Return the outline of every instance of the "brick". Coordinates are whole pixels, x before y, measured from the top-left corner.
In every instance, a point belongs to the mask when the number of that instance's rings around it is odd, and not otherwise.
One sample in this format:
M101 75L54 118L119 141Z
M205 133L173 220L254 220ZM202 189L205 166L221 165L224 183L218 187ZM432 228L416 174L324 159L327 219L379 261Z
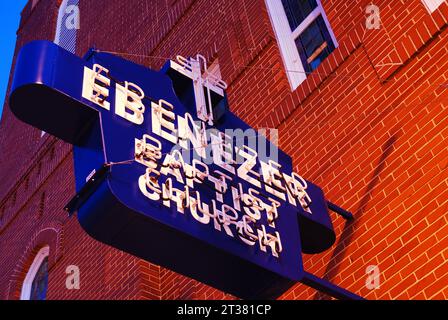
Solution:
M448 8L446 4L430 16L422 5L416 6L400 1L384 2L382 6L383 27L380 32L365 30L364 1L356 0L349 5L342 0L323 1L323 5L340 45L298 89L291 91L263 0L228 1L180 0L168 3L155 1L151 8L143 1L131 6L119 0L82 0L80 10L82 16L76 53L81 56L90 47L153 57L128 57L134 61L158 69L165 61L156 57L190 56L199 53L219 59L224 80L229 84L228 94L231 110L251 125L279 128L281 148L292 156L295 169L306 178L319 183L328 198L354 212L356 217L345 239L339 239L345 226L339 217L334 217L334 223L341 250L332 256L332 250L320 255L305 255L307 271L322 275L330 268L334 281L361 292L370 298L399 299L447 299L445 263L441 259L448 260L446 207L448 177L446 167L448 131L445 84L448 67L446 60ZM10 112L6 99L0 130L0 154L0 253L0 288L13 281L14 287L7 298L17 299L26 266L33 254L25 249L34 243L31 236L58 222L63 226L62 254L50 270L49 299L231 299L235 298L198 282L101 244L88 237L74 218L67 219L63 207L75 192L71 147L47 135L41 139L40 132L18 121ZM37 39L53 40L57 16L56 0L41 0L32 12L29 3L23 12L15 55L26 42ZM85 286L80 292L70 292L64 288L65 267L69 264L80 265ZM378 263L385 277L378 292L366 292L364 286L366 264ZM316 291L299 284L284 294L283 299L314 299ZM99 20L96 7L104 8ZM54 235L44 234L43 239L53 239ZM42 205L42 215L35 212Z

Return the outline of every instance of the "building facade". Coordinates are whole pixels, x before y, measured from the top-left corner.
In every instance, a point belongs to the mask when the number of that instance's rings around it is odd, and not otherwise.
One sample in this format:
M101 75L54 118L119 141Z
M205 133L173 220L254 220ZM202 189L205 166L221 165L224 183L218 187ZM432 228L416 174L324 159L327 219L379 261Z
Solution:
M32 40L50 40L82 57L90 47L112 53L157 70L170 58L202 54L213 68L228 84L227 92L231 110L254 128L278 128L280 148L293 158L295 171L322 187L328 199L353 212L355 219L349 222L332 215L337 237L335 245L323 254L303 256L308 271L369 299L448 299L448 165L448 62L446 58L448 38L448 3L441 0L372 1L362 0L310 0L306 1L270 0L63 0L30 0L24 9L17 36L16 57L21 47ZM6 100L0 127L0 299L234 299L230 295L95 241L84 232L74 216L68 217L63 208L75 194L72 146L15 119ZM299 283L283 295L281 299L325 299L329 297ZM69 284L73 270L80 272L79 288Z

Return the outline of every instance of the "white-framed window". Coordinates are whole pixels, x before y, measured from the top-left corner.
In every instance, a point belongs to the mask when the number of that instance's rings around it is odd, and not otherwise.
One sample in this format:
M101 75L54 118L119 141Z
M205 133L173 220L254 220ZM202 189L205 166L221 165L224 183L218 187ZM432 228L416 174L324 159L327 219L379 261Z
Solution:
M63 0L59 8L58 17L55 35L54 43L71 52L76 53L77 30L79 29L79 10L78 6L79 4L79 0ZM46 131L41 131L41 138L46 135Z
M32 0L32 3L31 8L33 9L35 6L39 1L40 0Z
M20 300L45 300L47 291L48 283L48 266L49 246L45 246L39 250L34 259L27 273L22 286Z
M442 3L446 1L447 0L423 0L423 2L425 5L427 9L430 13L433 13Z
M63 0L59 8L57 24L54 43L71 52L75 54L76 50L77 31L79 28L79 22L80 20L78 3L79 5L79 0Z
M292 90L294 90L306 79L308 74L315 70L322 61L331 54L338 44L322 6L320 0L265 0L267 5L268 11L273 27Z

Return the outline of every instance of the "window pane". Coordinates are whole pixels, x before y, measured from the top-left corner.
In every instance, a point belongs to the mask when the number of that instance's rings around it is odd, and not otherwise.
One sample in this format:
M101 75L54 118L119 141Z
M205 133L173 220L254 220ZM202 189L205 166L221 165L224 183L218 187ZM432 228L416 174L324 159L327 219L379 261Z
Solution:
M282 0L282 3L285 10L288 21L292 31L294 31L317 6L316 0Z
M296 45L298 49L305 71L310 72L317 68L320 64L335 48L322 16L319 16L314 22L310 24L296 40Z
M39 268L38 272L37 272L33 281L30 296L30 300L45 300L46 298L47 289L48 285L48 257L44 259L44 260Z

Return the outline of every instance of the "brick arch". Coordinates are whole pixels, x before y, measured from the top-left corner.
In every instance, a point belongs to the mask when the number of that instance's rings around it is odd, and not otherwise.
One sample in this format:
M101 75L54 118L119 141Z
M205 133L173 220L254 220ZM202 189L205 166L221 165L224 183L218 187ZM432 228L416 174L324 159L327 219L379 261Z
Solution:
M35 232L28 243L21 257L17 262L9 281L9 286L5 298L7 300L18 300L20 296L22 284L31 265L36 255L40 249L46 246L49 246L49 258L48 256L49 269L51 269L54 265L62 256L63 252L63 248L62 244L63 240L63 225L58 222L54 222L41 227Z

